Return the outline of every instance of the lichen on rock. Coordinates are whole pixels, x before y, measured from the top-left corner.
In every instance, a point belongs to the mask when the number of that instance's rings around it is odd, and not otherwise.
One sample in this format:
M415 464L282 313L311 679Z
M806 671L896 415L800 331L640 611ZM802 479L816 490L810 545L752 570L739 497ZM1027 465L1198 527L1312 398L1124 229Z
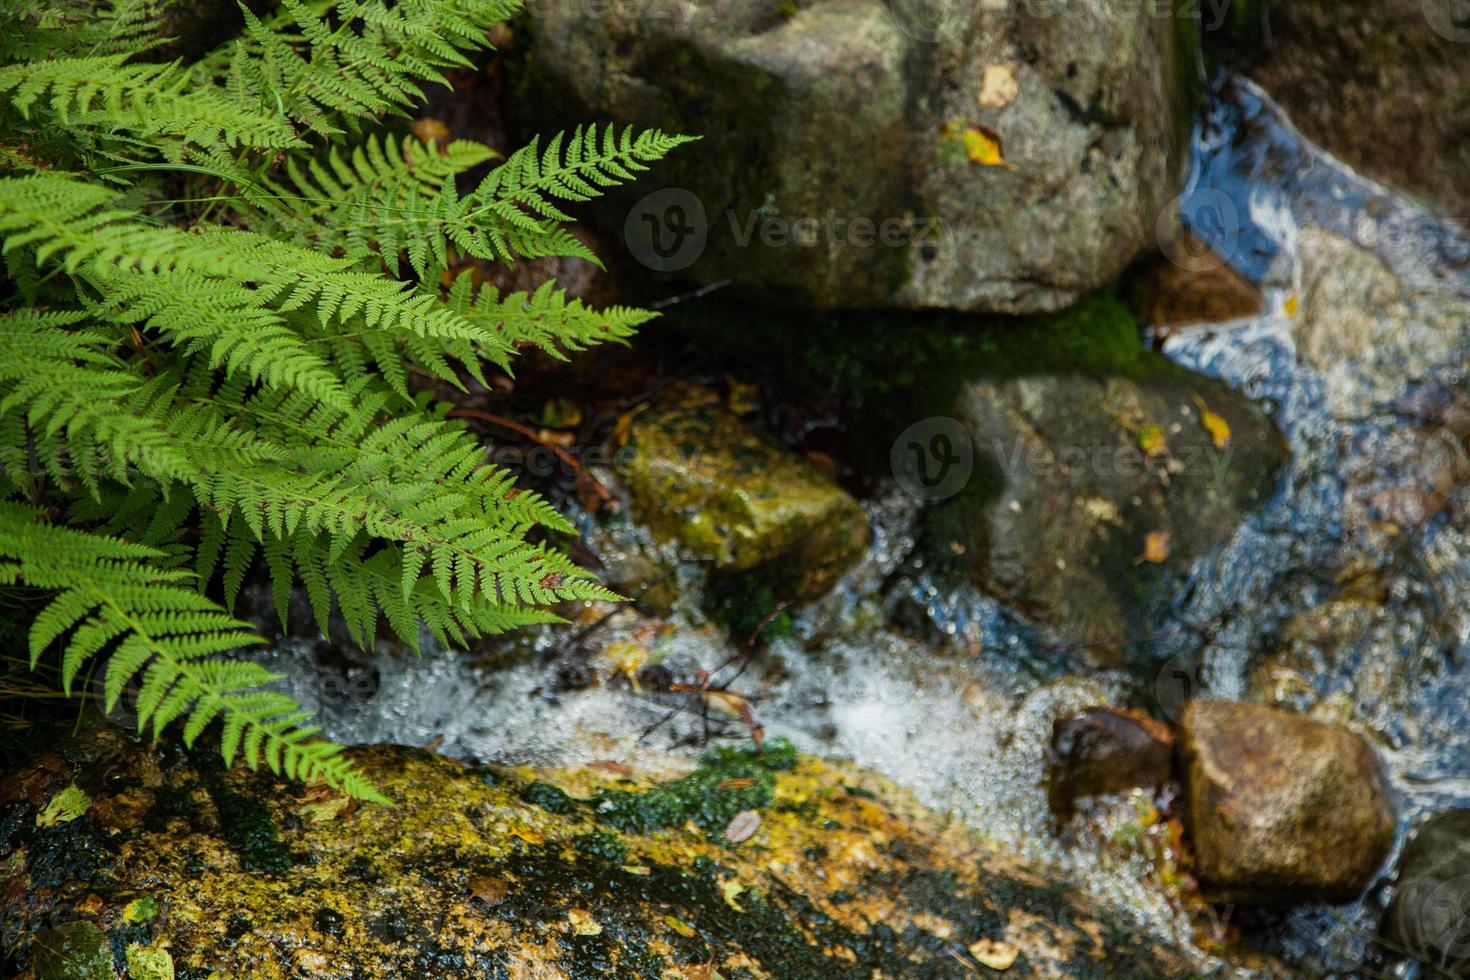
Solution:
M25 865L36 838L26 831L9 843L23 864L7 873L6 942L34 969L40 966L42 925L65 909L93 939L105 935L121 970L126 961L162 963L164 951L180 977L334 975L661 977L704 975L789 978L899 976L968 977L980 968L970 950L1015 949L1011 975L1173 976L1186 967L1186 954L1137 933L1106 911L1088 906L1048 871L989 851L963 829L935 817L881 778L797 754L777 741L762 755L742 748L716 751L684 775L618 777L600 770L476 769L419 749L380 745L350 751L396 806L322 808L327 792L179 753L162 763L118 730L101 725L31 766L16 784L42 789L75 778L97 801L86 822L108 842L94 869L41 882ZM230 830L220 799L269 822L244 836ZM7 791L5 812L22 826L33 821L35 802ZM254 841L275 839L284 858L261 867ZM725 836L727 822L747 810L742 829L735 844ZM134 903L146 893L157 914L141 922Z

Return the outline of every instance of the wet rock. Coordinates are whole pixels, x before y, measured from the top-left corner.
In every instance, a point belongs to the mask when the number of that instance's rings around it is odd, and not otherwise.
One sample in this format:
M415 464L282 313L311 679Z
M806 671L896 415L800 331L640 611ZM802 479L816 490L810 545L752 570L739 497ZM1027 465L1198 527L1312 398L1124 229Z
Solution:
M1408 382L1433 380L1437 369L1464 344L1464 326L1470 305L1446 292L1413 290L1400 281L1376 254L1365 248L1309 224L1299 234L1299 254L1302 289L1300 314L1293 326L1301 358L1324 375L1328 407L1340 417L1360 417L1400 399Z
M1290 3L1238 3L1230 5L1227 29L1205 35L1220 48L1227 64L1261 84L1307 136L1362 173L1430 200L1461 221L1470 216L1470 101L1466 96L1466 48L1470 35L1462 8L1447 0L1383 0L1370 6L1338 4L1329 0L1296 0ZM1205 17L1206 29L1218 26L1219 17Z
M1140 319L1147 325L1162 329L1197 324L1223 322L1257 315L1264 310L1264 301L1258 289L1191 234L1185 233L1183 241L1167 256L1161 255L1151 259L1139 276L1141 303Z
M1196 871L1206 898L1217 902L1261 904L1300 900L1349 901L1361 894L1390 851L1396 818L1377 759L1367 742L1355 734L1270 707L1223 701L1191 701L1180 717L1179 755L1184 794L1185 823L1195 855Z
M1417 831L1405 849L1400 864L1397 890L1384 927L1392 949L1402 950L1422 962L1436 968L1435 975L1470 978L1470 810L1454 810L1434 816Z
M619 474L632 500L634 512L659 538L676 542L696 558L708 560L719 573L753 573L772 583L778 599L812 599L822 594L861 557L871 539L867 518L859 504L813 465L776 447L697 389L683 388L661 404L640 414L632 425L627 453L620 456Z
M1273 492L1276 474L1288 454L1282 437L1259 407L1217 382L1173 367L1154 355L1143 354L1105 374L1074 371L977 378L966 383L949 413L968 430L975 453L975 471L962 493L933 510L926 526L936 560L957 565L981 586L1057 636L1083 659L1115 663L1131 641L1147 633L1150 605L1168 596L1168 583L1204 553L1226 540L1244 518ZM1208 431L1215 420L1224 420L1230 434Z
M81 740L109 760L105 770L72 761L64 774L89 792L118 850L97 882L63 881L56 888L25 887L20 921L43 922L62 907L80 910L88 934L167 948L181 976L213 971L223 976L695 976L704 970L753 977L970 976L981 969L969 950L1015 950L1011 976L1175 976L1190 972L1188 956L1084 901L1051 871L990 851L880 778L797 754L777 741L761 756L741 748L716 750L679 776L671 757L659 763L668 771L621 776L593 770L476 770L425 751L385 745L348 750L396 807L352 806L333 794L238 769L222 770L210 753L172 753L153 788L139 779L152 758L117 729L100 726ZM249 871L239 843L224 835L215 803L225 791L262 809L290 859L271 871ZM123 912L140 892L156 897L157 914L135 940ZM22 968L41 965L40 935L23 930L13 942ZM752 827L738 845L725 838L737 817Z
M1168 726L1139 712L1105 707L1092 707L1057 720L1053 726L1049 778L1049 802L1053 813L1063 825L1073 816L1078 799L1115 794L1129 789L1161 786L1170 779L1175 739Z
M544 130L600 117L704 137L659 166L657 191L645 208L632 208L654 185L612 199L604 217L653 267L709 282L728 279L769 299L818 308L941 308L1012 313L1057 310L1113 279L1130 261L1176 231L1167 206L1181 183L1195 78L1194 21L1115 1L1038 12L1021 5L866 0L807 0L803 2L679 0L673 3L537 4L532 15L536 68L524 105Z

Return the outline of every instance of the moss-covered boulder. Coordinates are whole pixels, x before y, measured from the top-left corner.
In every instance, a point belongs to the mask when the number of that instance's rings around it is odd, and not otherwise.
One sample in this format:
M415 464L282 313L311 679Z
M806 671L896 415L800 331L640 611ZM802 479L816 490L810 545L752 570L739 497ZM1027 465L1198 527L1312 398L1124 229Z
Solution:
M217 765L212 756L156 758L116 729L98 727L8 781L3 796L4 941L17 966L39 977L48 953L38 944L59 918L95 941L78 946L94 969L103 934L117 971L130 962L171 962L176 976L507 977L511 976L859 978L913 976L969 978L1008 958L1012 976L1176 976L1187 971L1187 958L1084 902L1047 872L992 853L879 778L800 756L778 743L759 756L741 749L716 751L684 775L619 777L604 771L476 770L423 750L386 746L351 750L357 762L398 805L357 807L331 792ZM72 782L91 799L82 816L38 829L37 811Z
M536 3L530 8L534 66L522 104L543 129L599 118L701 135L629 195L613 195L601 212L651 266L706 282L728 279L773 301L818 308L935 308L1012 313L1057 310L1109 281L1175 227L1168 204L1182 183L1194 83L1197 17L1114 0L1061 6L908 0L637 0L611 4Z
M778 599L812 599L822 594L863 555L871 538L867 518L857 501L810 463L778 448L716 402L712 394L692 387L680 387L661 403L639 414L630 428L630 439L618 472L631 498L635 514L660 538L677 543L691 555L710 562L717 573L746 573L770 583Z

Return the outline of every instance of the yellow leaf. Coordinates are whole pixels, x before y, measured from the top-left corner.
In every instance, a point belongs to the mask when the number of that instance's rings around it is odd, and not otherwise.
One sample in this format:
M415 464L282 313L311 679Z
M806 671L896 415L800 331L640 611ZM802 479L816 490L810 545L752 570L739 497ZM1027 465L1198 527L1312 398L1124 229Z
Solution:
M685 938L691 938L695 936L696 932L695 928L681 920L671 915L665 915L664 922L676 933Z
M442 120L427 117L413 121L410 125L410 131L418 138L427 143L447 143L451 135L449 127Z
M1138 560L1142 562L1161 563L1169 558L1170 550L1170 534L1166 531L1154 531L1147 534L1145 538L1144 554Z
M1137 437L1140 449L1150 458L1155 458L1168 454L1168 447L1164 431L1162 427L1152 424L1144 424L1137 429Z
M733 879L724 883L722 890L724 901L728 906L737 911L744 912L744 908L737 902L738 897L747 890L746 886Z
M86 793L73 783L58 792L38 815L36 819L36 825L43 828L77 819L89 809L92 801Z
M973 163L988 166L998 166L1014 170L1015 166L1004 160L1002 142L999 134L987 127L976 124L963 127L957 124L946 124L943 134L945 139L959 142L963 148L967 158Z
M1292 291L1285 299L1283 305L1283 309L1287 317L1296 317L1299 305L1297 295Z
M568 919L571 924L576 935L585 936L596 936L602 934L603 928L587 911L579 909L571 909L568 913Z
M1203 399L1196 395L1192 398L1202 414L1200 418L1203 427L1210 436L1215 447L1222 450L1228 447L1231 437L1231 431L1227 422L1223 417L1209 409Z
M1007 970L1015 961L1019 952L1016 947L998 940L981 939L968 947L970 954L983 965L997 971Z
M620 867L624 872L639 876L651 876L651 868L646 866L624 865Z
M1011 103L1018 96L1018 85L1008 67L1004 65L992 65L986 67L983 72L981 92L978 97L978 104L983 108L1001 108Z
M628 641L620 641L609 645L604 654L614 662L616 673L625 677L635 692L641 693L641 687L637 675L649 659L649 652L647 648L637 643Z

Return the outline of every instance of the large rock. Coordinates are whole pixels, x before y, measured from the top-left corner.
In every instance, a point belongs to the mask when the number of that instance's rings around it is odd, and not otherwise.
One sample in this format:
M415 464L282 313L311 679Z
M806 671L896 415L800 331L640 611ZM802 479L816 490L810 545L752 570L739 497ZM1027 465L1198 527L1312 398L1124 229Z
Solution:
M721 750L678 779L586 768L578 771L476 770L426 751L385 745L349 751L396 806L354 806L331 792L219 766L215 754L157 759L115 729L101 728L38 762L4 787L0 881L7 902L3 938L22 966L49 963L36 935L58 920L69 921L81 967L96 971L101 932L130 964L171 959L178 976L287 977L737 977L767 978L972 977L1010 959L1009 976L1166 977L1191 972L1186 956L1084 902L1051 872L990 852L883 780L770 745L760 757L743 750ZM50 827L35 826L46 801L74 781L90 798L83 814Z
M1196 20L1117 0L1064 5L954 3L941 0L636 0L617 4L535 3L531 11L535 66L524 107L544 129L600 117L703 136L658 168L659 191L647 209L630 211L630 204L655 188L646 180L605 210L609 223L646 246L652 221L665 251L652 265L706 282L728 279L770 298L820 308L901 307L1013 312L1054 311L1116 277L1132 259L1175 232L1169 204L1181 183L1193 95Z
M929 518L930 551L1077 649L1079 656L1111 663L1147 630L1151 604L1166 597L1166 584L1208 550L1224 542L1247 515L1269 497L1287 451L1280 433L1256 405L1215 381L1175 367L1143 352L1100 373L1077 370L977 378L965 384L949 413L967 429L975 453L975 475L961 494L935 508Z
M781 599L810 599L821 595L864 554L871 537L866 515L856 501L813 465L774 446L717 403L712 394L686 386L670 393L661 403L639 414L631 426L629 443L620 457L619 474L631 497L635 514L660 538L674 542L721 573L754 573L775 582Z
M1184 794L1184 815L1203 892L1212 901L1234 903L1274 903L1298 900L1349 901L1361 895L1389 853L1395 828L1395 812L1375 753L1359 735L1274 708L1226 701L1191 701L1181 715L1178 747Z
M1437 815L1424 824L1407 845L1401 859L1396 893L1385 924L1390 949L1402 951L1436 968L1434 976L1470 977L1470 810L1456 810Z

